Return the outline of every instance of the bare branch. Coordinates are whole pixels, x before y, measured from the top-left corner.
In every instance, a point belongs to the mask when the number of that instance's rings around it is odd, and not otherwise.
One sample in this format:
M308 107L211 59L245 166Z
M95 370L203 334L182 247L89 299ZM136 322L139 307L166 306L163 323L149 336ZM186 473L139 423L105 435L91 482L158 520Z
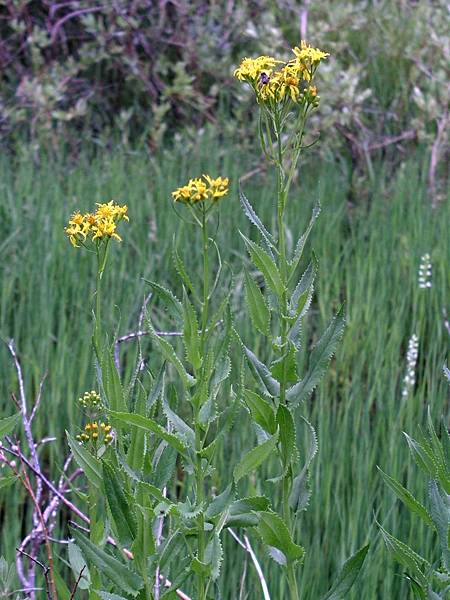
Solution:
M270 596L267 584L263 573L258 560L255 554L248 538L245 534L243 543L239 537L238 537L232 529L228 529L229 532L235 540L242 548L248 552L251 558L258 576L261 586L264 600L270 600Z

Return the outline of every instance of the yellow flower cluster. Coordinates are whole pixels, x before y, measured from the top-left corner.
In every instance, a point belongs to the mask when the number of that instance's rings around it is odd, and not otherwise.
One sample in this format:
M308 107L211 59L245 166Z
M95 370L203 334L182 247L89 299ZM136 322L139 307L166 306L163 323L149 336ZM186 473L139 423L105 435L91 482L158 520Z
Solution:
M175 190L172 194L175 201L182 202L188 204L195 204L209 199L215 201L226 195L228 191L229 179L221 177L216 178L212 178L208 175L204 175L200 178L190 179L186 185Z
M92 391L85 392L83 396L78 399L82 407L86 409L96 409L101 408L102 405L100 395L94 390L90 390Z
M104 422L97 423L97 421L93 421L86 424L82 433L76 436L77 440L82 443L92 441L96 445L103 441L106 445L112 442L114 438L112 431L111 425Z
M73 213L65 230L73 246L78 247L80 242L84 242L90 235L93 241L105 238L113 238L119 241L123 241L116 231L118 223L122 220L129 220L127 215L128 207L125 205L121 206L111 201L108 203L101 204L97 203L97 209L95 213L87 213L83 214L78 211Z
M268 56L261 56L255 59L244 58L234 74L239 80L248 82L255 91L258 101L266 104L282 102L289 99L296 103L303 102L314 104L318 103L317 88L311 85L312 80L319 63L330 55L317 48L313 48L302 41L300 46L292 49L295 57L292 61L284 62Z

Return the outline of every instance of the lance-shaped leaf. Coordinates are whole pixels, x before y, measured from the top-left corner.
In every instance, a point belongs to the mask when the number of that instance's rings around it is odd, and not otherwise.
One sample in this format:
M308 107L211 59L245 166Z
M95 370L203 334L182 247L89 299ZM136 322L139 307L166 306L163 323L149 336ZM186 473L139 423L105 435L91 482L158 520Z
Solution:
M296 268L300 261L307 240L314 224L319 215L321 210L320 203L318 202L313 209L311 218L307 228L303 235L299 239L296 246L292 259L289 264L292 268L291 273L294 273Z
M272 235L265 227L255 211L241 189L241 185L239 183L239 198L245 214L252 224L257 227L257 228L264 240L269 251L272 252L272 249L276 249L276 245Z
M154 434L161 439L165 441L180 453L184 453L186 449L183 441L174 435L168 432L152 419L148 418L132 413L123 413L110 411L110 418L119 422L139 427L149 432Z
M86 561L83 557L81 551L75 543L72 542L68 544L68 553L69 563L72 570L75 578L78 582L78 589L89 589L91 583L90 574Z
M305 552L303 548L293 542L291 535L286 525L282 519L278 514L271 512L261 512L259 515L258 531L264 543L268 546L276 549L282 552L287 562L294 562L300 560L304 557Z
M305 306L313 285L317 270L317 259L313 253L313 259L308 266L297 285L291 297L289 304L289 313L291 317L296 318L302 311Z
M127 463L130 469L134 472L141 472L144 462L146 447L146 433L140 428L135 427L131 431L131 439L127 454ZM146 412L146 400L144 391L142 385L139 381L138 388L137 397L134 409L135 413L145 416Z
M246 389L244 392L244 401L251 413L253 420L270 435L273 435L276 431L276 422L274 409L270 403L254 392Z
M275 448L278 440L278 432L259 445L244 455L244 456L235 467L233 473L236 484L240 479L257 468L271 455Z
M220 570L223 558L223 551L218 532L215 532L210 540L207 545L205 551L205 562L210 565L210 569L211 577L214 581L218 578L220 574Z
M13 430L20 420L22 414L18 413L17 414L6 418L0 419L0 438L1 438L9 434Z
M422 589L422 592L426 590L428 586L427 580L422 570L424 568L426 569L430 567L429 563L423 558L415 552L408 546L390 534L379 525L382 536L387 549L392 556L398 563L407 568L410 573L416 580Z
M85 447L78 442L66 431L66 434L69 445L76 462L83 471L87 478L94 486L99 487L102 485L102 469L100 461L93 456Z
M152 290L154 295L158 297L161 301L165 310L174 318L179 325L182 325L183 321L183 308L181 303L171 291L165 288L159 284L155 282L149 280L143 279L150 286Z
M448 572L450 569L449 533L450 515L450 500L447 495L445 501L440 493L437 483L433 480L429 482L429 494L431 515L438 534L442 555L444 565Z
M156 377L152 383L152 385L148 395L146 409L147 407L147 415L155 403L159 398L163 392L165 371L165 363L163 363Z
M123 488L123 482L110 463L103 462L103 479L106 496L119 540L123 547L131 545L136 535L136 517L132 510L131 506Z
M266 497L262 496L252 496L254 497L242 498L235 501L230 505L227 518L225 523L225 527L253 527L257 525L259 521L258 513L269 509L270 503Z
M388 486L397 496L411 512L418 516L430 527L434 529L434 524L426 508L403 486L396 480L388 475L381 469L377 467L382 476L383 479Z
M201 366L202 362L200 354L200 338L198 328L198 320L194 309L187 296L185 289L183 291L183 309L184 317L183 340L185 347L187 360L191 363L195 370L198 370Z
M296 437L294 421L290 409L280 403L277 410L276 419L279 431L279 438L282 462L286 470L296 455Z
M143 581L141 577L131 570L131 562L126 566L121 562L93 543L85 536L77 530L72 528L71 532L83 554L86 559L95 566L100 572L117 586L122 591L135 597L143 586Z
M272 396L279 396L280 384L271 374L267 366L258 359L252 351L245 346L243 346L246 355L250 366L254 374L268 394Z
M127 409L123 390L119 375L111 352L108 346L106 346L102 356L101 364L102 382L103 387L108 403L108 405L111 410L122 411L126 411Z
M309 467L318 450L317 434L314 428L304 417L300 417L300 421L307 425L310 435L310 441L308 450L305 457L305 462L301 471L294 479L292 484L291 491L289 498L289 505L294 512L298 512L305 509L308 504L311 494L309 486Z
M295 407L309 396L318 384L325 373L330 360L336 349L338 342L342 335L345 324L342 307L331 322L315 347L311 354L308 370L304 378L292 387L288 389L286 396L290 406Z
M241 233L246 245L252 261L255 266L263 275L267 285L277 297L281 297L284 287L279 271L275 263L268 253L255 243L246 237Z
M186 371L182 363L176 354L174 349L171 344L161 337L158 336L149 319L147 321L150 335L160 350L165 359L173 364L181 378L185 387L190 387L196 383L196 379Z
M185 445L193 449L195 448L195 434L192 428L178 415L171 409L166 399L163 402L163 411L168 420L170 421L179 435L179 437L183 439Z
M417 465L428 475L432 478L436 477L438 469L438 465L433 456L432 453L421 444L404 432L410 451Z
M205 516L210 519L219 515L230 505L234 498L234 487L232 483L227 486L227 487L222 493L214 498L206 509Z
M271 374L278 382L287 384L296 382L298 378L297 369L297 349L293 343L288 343L288 348L284 355L272 362L270 369Z
M270 311L265 301L262 293L259 287L247 271L245 271L245 282L246 300L252 322L255 328L261 333L266 336L270 336L270 320L271 318Z
M357 577L361 569L368 551L370 545L366 545L360 549L345 562L337 578L329 592L321 600L346 600L347 596Z
M178 254L175 242L175 238L174 236L172 251L172 258L175 269L182 280L186 288L190 291L197 302L200 303L200 299L190 278L188 274L182 259Z

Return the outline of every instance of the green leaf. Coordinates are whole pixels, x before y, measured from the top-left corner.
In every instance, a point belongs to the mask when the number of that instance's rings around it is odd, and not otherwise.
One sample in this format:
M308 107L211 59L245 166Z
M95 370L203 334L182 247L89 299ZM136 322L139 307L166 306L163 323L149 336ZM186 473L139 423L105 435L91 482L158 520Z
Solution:
M109 409L117 411L126 411L127 409L123 390L115 363L111 352L108 346L106 346L103 353L101 363L102 381L103 387L108 403Z
M72 597L71 592L67 586L67 585L57 570L54 570L54 577L56 589L58 596L58 600L73 600Z
M264 442L244 455L244 456L235 467L233 473L234 479L236 483L243 477L258 467L271 455L275 448L278 440L278 432L269 438Z
M187 296L185 289L183 289L183 311L184 317L183 340L185 347L187 360L191 363L195 370L200 369L202 362L200 354L200 338L198 330L198 320L194 309Z
M14 428L19 422L21 417L20 413L15 414L15 415L1 419L0 420L0 438L1 438L11 433Z
M409 448L411 454L416 463L427 475L431 476L431 478L435 478L437 473L437 464L435 461L433 456L419 443L404 432Z
M244 401L251 413L253 420L270 435L274 434L276 430L276 422L274 409L271 404L256 393L247 389L244 392Z
M73 572L75 578L78 582L78 588L83 589L89 589L91 582L90 573L86 561L83 557L80 548L74 543L72 542L68 544L68 555L70 566ZM82 574L81 578L79 579L81 571Z
M345 562L338 576L329 592L321 600L346 600L347 596L355 581L361 569L368 551L370 545L366 545L360 549Z
M271 512L261 512L259 515L258 531L264 543L269 546L281 551L289 563L303 559L305 553L303 548L292 541L291 535L286 525L282 519L278 514Z
M210 519L215 517L221 514L229 505L233 501L234 495L234 491L233 484L229 484L222 494L218 495L211 501L206 510L205 513L206 518Z
M103 600L128 600L122 596L120 596L116 594L103 591L100 591L99 594L102 599Z
M186 288L190 291L197 302L199 303L201 302L199 297L186 270L185 266L182 260L177 251L174 238L172 250L172 258L175 269L182 280Z
M271 318L270 311L265 301L262 293L259 287L247 271L245 269L245 281L246 301L248 306L251 319L254 326L259 332L266 336L270 336L270 320Z
M330 360L336 349L338 342L342 335L345 324L342 307L333 319L320 339L311 354L308 371L303 379L287 390L286 396L289 403L292 407L296 407L300 403L304 401L313 391L325 373Z
M416 499L409 491L396 480L385 473L381 468L377 467L383 479L388 486L406 506L410 511L418 516L430 527L434 530L434 524L426 508L419 502Z
M428 586L427 580L421 569L422 567L429 568L430 564L428 562L416 553L408 546L390 534L379 525L382 536L387 549L394 559L409 570L410 574L413 575L424 593Z
M294 421L290 410L284 405L280 404L277 411L276 420L279 431L279 439L281 450L282 461L285 469L285 471L296 456L296 438Z
M177 457L178 455L176 450L171 446L166 445L166 442L162 442L155 453L154 466L151 476L151 483L157 488L162 489L168 482L172 476L175 470Z
M155 282L144 279L145 282L151 286L153 292L161 299L164 306L164 310L169 310L171 317L172 315L179 325L182 325L183 321L183 308L181 303L171 291L165 288L159 284Z
M317 260L313 254L313 259L309 264L302 276L293 293L289 305L289 312L291 317L297 318L301 312L302 312L309 294L311 293L311 289L313 285L317 269Z
M126 547L131 545L136 536L136 517L124 492L124 486L123 481L114 470L112 466L108 462L103 462L103 474L104 486L108 503L115 526L118 538L121 545Z
M449 539L450 506L448 496L446 500L443 499L439 491L437 483L433 480L429 482L429 492L431 516L437 531L442 553L443 563L448 572L450 569L450 562Z
M176 354L174 349L171 344L157 334L149 319L147 323L150 335L158 347L164 358L173 364L181 378L186 388L190 387L196 383L196 381L194 377L187 373L182 363Z
M281 277L277 267L272 258L262 248L246 237L241 233L246 245L252 261L255 266L263 275L267 285L279 299L283 293L284 287Z
M165 363L163 363L156 377L152 383L152 387L151 388L147 400L147 412L148 414L155 403L161 395L163 391L164 383L165 367Z
M299 420L308 426L310 434L310 444L305 458L305 462L301 471L293 480L289 500L289 507L296 513L305 509L308 505L311 494L309 483L309 468L312 461L318 450L318 444L316 432L312 425L302 416Z
M307 228L305 232L299 239L296 246L293 257L289 264L292 268L291 274L292 272L293 274L301 259L305 245L314 224L319 215L321 210L320 204L321 203L317 202L313 209L311 218Z
M0 477L0 489L5 488L6 488L12 485L19 479L18 476L14 475L6 475L8 476L4 476Z
M127 454L127 465L135 472L141 472L143 468L146 448L146 433L141 428L135 427L131 427L131 439ZM139 385L134 412L143 416L145 416L146 410L146 399L142 387Z
M239 198L245 214L252 224L257 227L258 230L262 236L269 250L275 249L275 242L272 235L265 227L243 192L239 182Z
M268 394L275 397L279 395L280 385L278 381L274 378L272 376L267 366L258 359L253 352L244 345L243 344L244 351L247 357L250 366L254 374Z
M285 384L296 382L298 378L297 369L297 363L296 356L297 350L294 344L290 343L286 353L271 364L270 371L272 376L281 383L287 383Z
M113 557L96 545L95 545L85 536L75 529L71 528L71 532L87 561L93 564L100 572L117 586L121 590L135 597L143 586L143 582L140 576L131 570L132 562L126 566L121 562Z
M139 427L151 433L153 433L165 441L179 452L182 453L185 451L185 445L179 438L174 435L169 433L162 427L152 419L131 413L117 412L109 411L110 418L125 424Z
M183 440L185 446L195 449L195 434L192 428L180 417L171 409L167 401L165 399L163 402L163 411L168 420L170 421L179 435Z
M66 431L66 435L68 440L69 446L78 465L83 471L87 478L95 487L100 488L102 484L102 470L100 461L93 456L85 447L78 442Z
M218 532L215 532L210 540L207 545L205 551L205 559L207 563L211 565L211 577L213 581L217 579L220 575L220 570L223 559L223 551Z

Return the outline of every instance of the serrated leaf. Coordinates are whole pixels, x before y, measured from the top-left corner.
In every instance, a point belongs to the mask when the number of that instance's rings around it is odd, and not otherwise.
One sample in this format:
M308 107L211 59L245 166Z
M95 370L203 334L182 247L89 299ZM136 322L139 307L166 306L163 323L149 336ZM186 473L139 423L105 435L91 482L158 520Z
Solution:
M289 384L297 381L298 377L297 371L296 348L292 343L289 343L287 352L282 356L273 362L270 367L270 374L279 382Z
M305 245L314 224L319 215L321 210L320 204L321 203L317 202L313 209L311 218L306 230L302 236L298 240L292 259L289 264L292 268L292 273L294 273L296 268L300 261L302 256Z
M155 453L153 469L151 476L151 483L157 488L162 489L168 482L172 476L176 468L177 452L173 447L168 445L164 442L162 442Z
M125 547L131 545L136 536L136 517L124 492L123 486L123 482L110 463L103 462L103 479L106 496L119 541Z
M409 448L411 454L416 463L427 475L431 476L431 478L435 478L437 473L437 464L434 459L432 455L425 449L423 445L419 443L414 439L404 432Z
M273 249L275 249L275 242L272 235L265 227L243 192L239 183L239 198L245 214L252 224L257 227L258 230L262 236L270 252Z
M264 299L262 292L249 273L245 269L245 282L246 300L252 322L255 328L261 333L266 336L270 336L270 320L271 318L270 311Z
M449 532L450 514L450 509L449 500L444 501L440 493L436 482L433 480L429 482L429 488L430 508L432 519L437 531L441 549L443 563L448 572L450 570Z
M101 362L102 384L108 403L109 409L117 411L126 411L127 409L123 390L118 371L114 361L113 356L108 346L106 346L103 353Z
M183 307L180 301L170 290L165 288L159 284L155 282L149 280L143 279L151 288L154 294L156 294L161 300L165 307L175 319L180 326L183 322Z
M210 519L215 517L221 514L230 504L233 500L234 496L234 491L233 484L229 484L221 494L217 496L211 501L206 510L205 513L206 518Z
M289 304L289 312L291 317L297 318L304 308L309 294L313 285L317 269L317 260L313 254L313 259L309 264L299 281L291 297Z
M103 600L128 600L122 596L120 596L116 594L103 591L100 591L99 594L102 599Z
M265 496L255 496L254 497L242 498L231 503L229 507L225 527L256 527L259 521L258 512L269 510L270 502Z
M180 417L171 409L167 401L165 399L163 402L163 411L165 415L170 422L184 442L185 446L195 449L195 434L192 428Z
M11 433L15 427L19 422L21 418L21 413L14 414L16 415L0 419L0 438L1 438Z
M253 372L261 384L268 394L275 397L279 395L280 385L278 381L274 378L272 376L267 366L258 359L253 352L244 345L243 348Z
M115 412L111 411L109 412L110 418L129 425L139 427L149 432L154 434L165 441L179 452L182 453L186 450L184 443L176 436L168 432L152 419L131 413Z
M85 536L75 529L71 528L72 534L85 558L96 567L100 572L117 586L121 590L135 597L143 586L143 581L141 577L130 569L131 563L127 566L94 544Z
M102 470L100 461L93 456L84 446L79 443L66 431L66 435L68 440L69 446L76 462L83 471L89 481L97 488L101 487L102 483Z
M233 473L234 479L236 483L243 477L260 466L272 453L276 446L278 439L278 432L265 441L265 442L254 448L246 454L244 456L235 467Z
M220 574L220 570L223 559L223 550L218 533L214 533L211 539L208 543L205 550L205 561L210 564L211 570L211 577L213 581L217 579Z
M8 476L4 476L0 477L0 489L9 487L10 486L14 484L19 478L18 476L14 475L6 475Z
M282 519L278 514L271 512L261 512L259 515L258 531L264 543L269 546L275 548L284 554L288 562L294 562L302 559L305 553L303 548L292 541L291 535L286 525Z
M388 475L380 468L378 466L378 469L383 479L388 486L397 496L410 511L418 516L430 527L434 529L434 524L426 508L403 486L399 482Z
M68 544L68 557L71 569L74 575L75 580L78 581L78 587L81 589L89 589L91 581L90 574L86 561L83 557L80 548L74 543L72 542ZM80 575L81 571L82 573L81 578Z
M256 268L262 273L267 285L278 298L283 294L284 286L278 268L273 260L268 253L241 233L252 261Z
M276 421L274 409L271 404L256 393L247 389L244 392L244 401L251 413L253 420L270 435L274 434L276 430Z
M185 347L187 360L190 362L195 370L200 369L202 362L200 354L200 338L198 330L198 320L194 309L187 296L185 289L183 289L183 314L184 318L183 335L183 340Z
M346 600L347 596L355 581L362 567L370 545L366 545L350 557L344 564L338 576L329 592L321 600Z
M131 439L127 454L127 463L130 469L131 469L135 472L141 472L143 468L146 448L146 433L140 428L135 427L131 429ZM141 385L139 384L136 402L134 409L135 413L145 416L146 410L146 399Z
M408 569L418 582L423 591L425 591L427 587L427 580L421 569L424 566L429 568L429 563L415 552L408 546L390 534L379 525L382 536L387 549L396 561Z
M339 340L343 333L345 322L342 307L333 319L320 339L311 354L308 370L304 378L296 384L287 390L286 397L290 406L295 407L309 396L318 384L325 373L328 366L329 362L335 351Z
M172 258L175 269L182 280L186 288L190 291L197 302L200 303L200 299L188 274L184 264L182 260L177 251L174 239L172 250Z
M290 410L284 405L280 404L277 411L276 417L279 433L279 440L282 460L285 470L286 470L296 455L296 438L294 421Z
M186 371L181 361L176 354L174 349L171 344L157 334L149 319L147 321L149 332L153 340L166 360L173 364L182 380L184 385L188 388L192 386L196 383L196 379Z
M155 379L152 384L147 400L147 415L153 406L157 401L161 395L163 391L164 385L165 367L165 363L163 363Z

